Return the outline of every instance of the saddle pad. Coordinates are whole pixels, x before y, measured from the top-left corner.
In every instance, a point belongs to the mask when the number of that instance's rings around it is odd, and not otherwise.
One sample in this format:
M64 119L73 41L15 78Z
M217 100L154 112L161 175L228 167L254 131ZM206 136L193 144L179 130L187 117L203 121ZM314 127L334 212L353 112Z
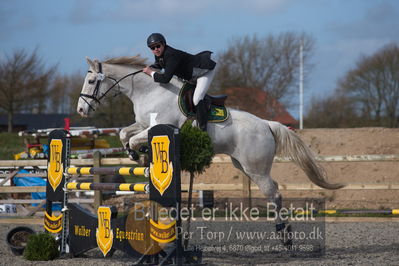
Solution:
M210 110L208 112L208 122L217 123L226 121L228 119L229 115L227 108L224 106L218 106L211 104ZM190 109L187 102L186 102L184 97L185 93L189 90L193 90L195 89L195 85L187 83L184 83L183 86L180 91L179 96L179 101L178 101L181 112L186 116L195 118L196 116L194 111L190 110Z

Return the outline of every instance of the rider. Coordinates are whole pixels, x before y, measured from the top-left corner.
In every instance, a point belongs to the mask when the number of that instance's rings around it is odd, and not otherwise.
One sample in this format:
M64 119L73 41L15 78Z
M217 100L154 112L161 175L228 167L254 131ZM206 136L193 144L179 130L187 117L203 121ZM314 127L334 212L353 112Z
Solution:
M152 51L155 57L155 63L152 65L144 68L143 72L153 77L155 82L164 83L168 83L174 75L182 79L192 83L196 83L196 87L194 92L193 101L196 108L197 122L202 131L206 131L207 123L207 109L204 98L209 87L214 77L216 63L210 58L212 52L206 51L194 55L175 49L168 45L167 45L165 37L159 33L152 33L147 39L147 45ZM163 73L154 71L154 69L164 69Z

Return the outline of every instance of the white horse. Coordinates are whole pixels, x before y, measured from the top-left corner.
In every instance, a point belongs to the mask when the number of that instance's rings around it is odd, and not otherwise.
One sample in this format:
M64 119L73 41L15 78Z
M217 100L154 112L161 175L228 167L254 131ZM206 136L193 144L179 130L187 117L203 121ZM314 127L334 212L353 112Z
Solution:
M282 198L279 192L277 183L271 179L270 172L275 154L291 158L307 175L314 184L327 189L337 189L344 186L338 183L334 184L328 182L324 171L317 163L313 154L303 141L292 131L280 123L261 119L249 113L228 108L230 115L226 122L216 123L208 123L207 131L213 142L215 153L226 154L230 156L235 167L244 172L253 182L257 184L263 194L280 208L282 203ZM154 83L153 79L140 71L145 65L145 59L136 56L134 57L123 57L110 59L103 62L86 58L89 67L78 103L77 112L83 116L87 116L98 107L102 99L111 89L118 87L133 103L136 122L120 131L120 139L124 146L133 149L137 149L141 143L147 142L147 132L150 126L150 113L157 113L156 124L170 124L180 127L187 119L178 106L179 92L184 82L174 77L169 84ZM277 229L289 230L289 226L276 219Z

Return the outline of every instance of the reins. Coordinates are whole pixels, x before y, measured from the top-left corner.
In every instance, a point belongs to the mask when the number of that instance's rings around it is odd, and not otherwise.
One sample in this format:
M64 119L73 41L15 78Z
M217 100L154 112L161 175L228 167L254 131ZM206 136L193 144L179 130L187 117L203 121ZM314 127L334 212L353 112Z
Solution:
M130 76L133 76L143 71L144 70L139 70L135 72L127 74L118 80L114 79L115 78L105 76L102 72L102 64L98 62L99 68L99 70L97 74L96 81L96 86L94 90L92 95L81 93L80 92L80 97L86 102L91 110L95 111L94 107L84 98L88 98L93 100L99 104L101 104L101 99L105 97L108 93L110 91L111 91L117 84L119 88L119 83L126 78ZM107 78L113 80L115 83L109 88L98 98L97 98L99 91L100 86L102 81ZM90 70L87 72L92 73Z

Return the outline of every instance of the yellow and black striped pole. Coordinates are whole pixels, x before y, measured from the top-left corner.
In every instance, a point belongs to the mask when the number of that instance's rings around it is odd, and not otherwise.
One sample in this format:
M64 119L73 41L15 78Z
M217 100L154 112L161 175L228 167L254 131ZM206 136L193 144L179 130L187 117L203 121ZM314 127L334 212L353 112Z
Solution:
M148 183L101 183L79 182L69 182L67 183L66 184L66 189L69 190L94 190L107 191L105 190L112 191L127 191L144 192L148 192L149 190Z
M324 210L315 210L311 211L307 210L303 211L296 211L293 213L300 215L321 214L330 214L328 215L335 214L382 214L391 215L389 214L395 215L399 215L399 209L391 209L371 210L358 210L346 209L342 210L338 209L337 210L333 209L328 209Z
M142 176L149 177L149 171L148 167L67 167L65 171L66 174L73 175L115 175L120 174L118 175L128 176L132 175L137 176Z

